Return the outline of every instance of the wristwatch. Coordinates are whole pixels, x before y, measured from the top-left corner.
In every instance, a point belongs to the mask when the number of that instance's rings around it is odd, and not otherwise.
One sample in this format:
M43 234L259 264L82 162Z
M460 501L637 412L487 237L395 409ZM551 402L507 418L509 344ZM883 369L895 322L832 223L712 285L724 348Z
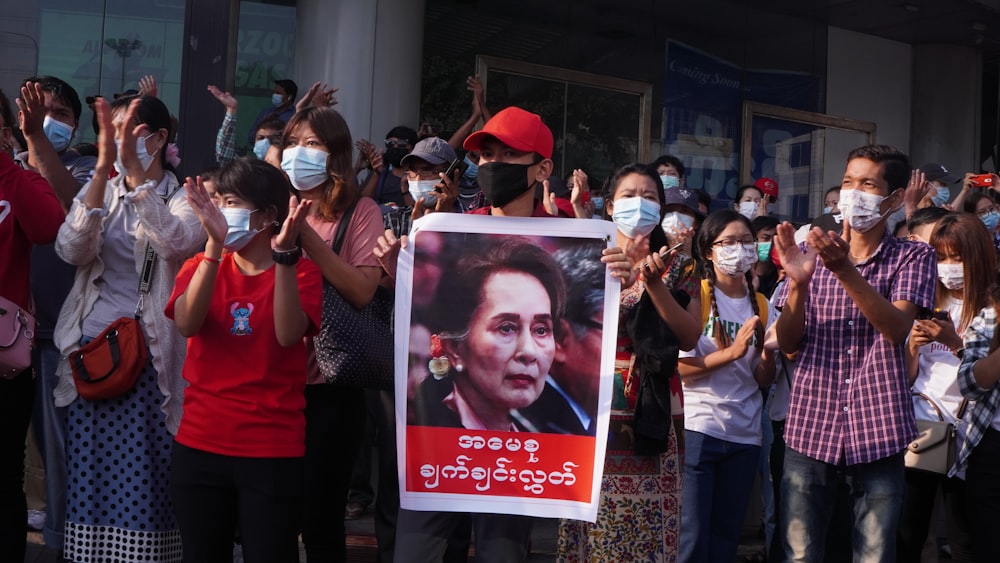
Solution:
M298 262L302 255L302 251L300 247L297 246L291 249L282 251L275 249L272 250L272 259L277 264L293 266Z

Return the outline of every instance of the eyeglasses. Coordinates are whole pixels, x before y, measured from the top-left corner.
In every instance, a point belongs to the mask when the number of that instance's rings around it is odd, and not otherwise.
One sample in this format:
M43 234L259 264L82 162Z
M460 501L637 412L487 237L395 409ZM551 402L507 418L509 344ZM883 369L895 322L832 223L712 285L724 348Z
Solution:
M744 249L751 250L756 249L756 241L751 238L747 238L743 239L723 239L712 243L712 247L720 247L729 249L733 249L738 246L742 246Z
M410 145L407 141L393 138L388 138L390 139L385 139L385 146L388 148L410 148Z
M983 210L977 214L981 217L984 217L990 213L1000 211L1000 209L995 205L993 205Z
M420 180L438 180L440 177L438 171L434 170L424 170L420 171L414 170L407 171L407 175L409 179Z

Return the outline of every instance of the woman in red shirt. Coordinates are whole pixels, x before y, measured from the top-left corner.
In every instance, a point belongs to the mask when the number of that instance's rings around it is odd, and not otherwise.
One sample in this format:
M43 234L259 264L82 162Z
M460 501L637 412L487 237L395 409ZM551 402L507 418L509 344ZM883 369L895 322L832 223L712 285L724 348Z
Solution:
M189 340L183 375L189 385L185 391L184 410L172 457L171 486L186 562L214 562L231 558L233 529L240 528L246 561L298 562L297 536L303 497L302 479L305 444L304 393L307 355L303 337L315 334L320 323L322 297L320 268L302 256L296 242L312 202L298 202L281 172L261 161L240 159L224 167L215 178L216 193L214 201L199 182L187 181L188 199L209 236L205 251L184 263L165 312Z

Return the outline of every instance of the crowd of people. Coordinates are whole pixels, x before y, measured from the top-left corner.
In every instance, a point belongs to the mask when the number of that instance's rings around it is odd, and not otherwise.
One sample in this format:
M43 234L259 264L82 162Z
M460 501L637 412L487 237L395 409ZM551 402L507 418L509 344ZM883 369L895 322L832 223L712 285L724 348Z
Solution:
M822 214L803 226L777 219L778 182L762 177L724 204L685 183L684 155L664 155L649 163L623 163L603 182L578 169L554 176L554 138L543 117L514 106L491 113L479 79L470 76L471 116L451 135L394 126L380 144L353 138L328 85L316 83L300 97L293 80L275 81L271 107L255 116L246 141L236 139L238 100L210 84L207 92L226 108L216 141L218 167L179 178L175 120L147 77L136 92L90 102L97 143L72 145L83 110L77 91L58 77L25 79L13 105L0 91L0 321L35 319L32 361L0 372L0 561L23 561L27 523L23 489L25 438L31 422L46 471L44 542L71 562L232 560L235 544L247 562L297 562L300 536L309 563L347 560L343 519L363 514L373 498L380 562L465 562L472 541L478 562L525 561L535 517L399 509L393 395L387 391L326 384L312 345L333 294L358 309L395 284L396 262L414 220L431 212L612 221L618 236L604 250L566 249L551 255L521 238L498 239L474 256L457 252L459 244L434 232L421 239L413 289L408 424L594 436L597 405L605 273L621 287L607 451L596 522L560 521L558 560L733 562L756 478L760 474L766 545L751 561L920 561L926 544L944 536L953 561L993 561L992 516L1000 512L1000 481L993 478L1000 455L1000 334L997 330L1000 175L970 173L960 178L934 162L914 169L905 153L883 144L860 147L847 155L842 184L824 192ZM122 317L138 321L148 358L128 391L105 399L84 398L72 359ZM950 423L955 438L947 467L931 473L907 461L919 421ZM372 447L378 451L378 491L368 491ZM522 370L515 385L501 371L510 362ZM506 319L499 330L485 325L494 316ZM948 526L937 530L936 509Z

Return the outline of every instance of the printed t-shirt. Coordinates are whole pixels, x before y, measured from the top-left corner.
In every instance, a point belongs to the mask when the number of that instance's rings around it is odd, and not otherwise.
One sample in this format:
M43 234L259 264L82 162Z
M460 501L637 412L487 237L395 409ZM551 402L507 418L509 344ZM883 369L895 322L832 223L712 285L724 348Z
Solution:
M305 451L304 389L306 366L306 353L304 341L287 348L277 342L274 325L274 281L276 265L253 277L240 273L231 253L225 253L222 258L207 315L198 333L189 339L183 377L189 384L184 393L184 410L176 440L186 446L212 453L241 457L302 457ZM319 327L322 308L321 274L318 267L307 259L300 259L296 266L300 300L311 323L305 335L315 335ZM186 290L204 255L200 253L185 263L178 274L175 287L165 310L166 316L173 319L176 299Z
M719 439L737 443L755 445L761 445L761 415L763 404L760 388L753 375L753 371L760 361L760 353L752 343L744 356L699 378L682 380L684 399L685 430L695 431ZM733 341L744 322L755 314L748 296L732 299L716 289L716 302L723 327ZM714 334L715 320L709 318L696 345L691 351L680 351L680 358L705 356L718 350ZM778 315L769 303L767 317L768 328Z

